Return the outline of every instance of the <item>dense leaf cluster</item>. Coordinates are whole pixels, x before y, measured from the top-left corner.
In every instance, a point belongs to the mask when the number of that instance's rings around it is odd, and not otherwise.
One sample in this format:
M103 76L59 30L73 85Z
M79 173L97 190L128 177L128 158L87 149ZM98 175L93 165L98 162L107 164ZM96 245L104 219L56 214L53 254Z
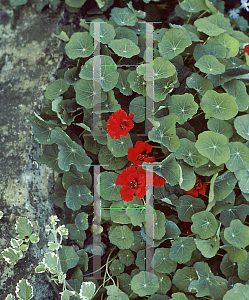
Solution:
M95 296L105 293L108 299L139 299L147 295L151 299L201 299L206 296L216 300L248 299L249 289L249 229L247 219L249 212L249 97L248 93L249 65L248 55L241 50L249 41L249 37L238 28L224 13L221 2L214 4L208 0L184 0L175 7L175 14L182 25L168 23L166 27L154 29L152 24L144 21L146 13L134 9L131 2L124 8L114 7L108 20L105 16L92 17L88 24L82 19L80 32L73 32L70 26L60 26L55 34L62 42L62 48L67 58L67 67L59 72L59 78L46 88L45 97L49 100L40 115L35 114L32 118L35 139L45 147L40 160L60 174L53 196L54 203L70 215L66 226L69 231L69 238L76 242L80 250L76 251L70 246L64 246L60 251L60 258L64 272L74 268L71 284L78 290L84 277L88 275L88 253L96 254L88 232L104 236L99 246L98 253L105 256L112 253L112 263L107 259L106 266L113 284L104 286ZM152 155L157 158L154 163L142 162L143 170L153 165L153 172L167 180L163 186L154 187L155 208L146 200L136 198L127 203L122 200L120 193L121 186L115 184L118 175L132 164L127 158L128 150L142 140L153 146ZM121 108L134 115L134 126L126 136L110 137L106 127L109 117ZM188 191L196 187L196 173L207 189L196 195L185 195L183 190ZM93 199L97 218L101 217L101 226L93 225L92 232L88 228L87 216L94 223L91 216ZM183 222L191 222L191 235L185 234ZM96 53L99 42L101 46L101 53ZM147 121L153 128L147 132ZM141 138L141 127L146 133ZM98 175L96 165L101 167ZM98 196L102 200L99 207ZM95 280L97 287L101 283Z

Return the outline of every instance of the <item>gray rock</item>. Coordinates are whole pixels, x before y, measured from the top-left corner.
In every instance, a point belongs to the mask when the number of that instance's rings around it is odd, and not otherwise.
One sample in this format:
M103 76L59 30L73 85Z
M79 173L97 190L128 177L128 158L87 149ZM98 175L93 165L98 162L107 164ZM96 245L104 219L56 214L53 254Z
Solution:
M3 1L0 6L0 123L0 208L5 216L0 220L2 233L10 239L15 237L15 222L19 216L27 216L35 226L35 231L40 237L40 243L30 246L29 254L37 261L41 261L47 251L47 243L50 239L44 230L50 215L55 214L50 196L53 189L54 179L53 171L44 165L39 165L35 162L42 154L41 145L34 140L32 133L32 123L28 120L34 111L39 114L46 101L44 94L46 86L55 80L53 75L57 69L62 59L62 53L58 50L59 40L52 35L56 30L61 13L58 9L54 12L50 9L38 13L31 7L26 5L18 8L15 12L19 12L19 18L14 20L13 16L17 16L12 7L4 5L7 1ZM21 260L14 266L11 266L0 256L0 298L4 300L8 293L15 294L15 286L21 278L27 279L34 288L34 299L38 300L47 299L56 299L56 295L48 281L43 274L35 274L35 264L27 257ZM10 246L8 242L0 236L0 245L1 251Z

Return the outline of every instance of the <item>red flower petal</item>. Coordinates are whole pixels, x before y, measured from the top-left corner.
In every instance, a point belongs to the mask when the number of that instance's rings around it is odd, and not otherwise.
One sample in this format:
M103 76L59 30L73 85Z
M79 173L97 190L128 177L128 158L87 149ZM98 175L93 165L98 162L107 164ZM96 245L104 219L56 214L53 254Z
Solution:
M198 197L198 191L194 188L190 189L192 190L187 191L183 190L185 194L186 194L190 195L194 197Z
M246 45L244 49L241 50L244 50L248 55L249 53L249 44L247 45Z
M148 157L148 152L149 154L152 150L152 146L146 143L141 141L137 141L135 147L129 148L128 151L128 160L132 162L133 162L133 166L136 167L144 162L148 162L151 163L156 161L156 160L154 156L150 157Z
M132 120L134 116L134 114L133 113L129 113L128 117L127 114L123 109L122 111L121 107L117 112L113 113L109 118L106 127L107 127L107 131L112 139L114 138L119 139L120 139L120 135L127 136L129 131L134 127Z

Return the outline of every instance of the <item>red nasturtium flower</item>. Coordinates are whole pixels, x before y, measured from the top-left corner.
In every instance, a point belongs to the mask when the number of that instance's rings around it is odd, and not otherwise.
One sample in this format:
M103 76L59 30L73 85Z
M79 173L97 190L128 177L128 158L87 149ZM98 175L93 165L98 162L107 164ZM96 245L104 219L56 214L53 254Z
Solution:
M198 197L198 193L204 195L206 191L206 184L205 182L201 182L196 175L196 183L194 187L188 191L183 190L185 194L186 194L190 195L194 197Z
M133 113L129 113L128 117L127 114L123 109L122 111L121 107L117 112L114 113L109 117L108 122L106 126L107 127L107 131L112 139L117 138L115 139L120 139L120 135L127 136L129 131L134 127L132 120L134 116L134 114Z
M183 226L186 230L186 233L189 235L193 234L191 230L190 229L190 228L192 224L191 222L185 222L184 221Z
M144 162L152 163L156 161L155 157L153 156L149 157L148 155L152 150L152 146L147 143L141 141L137 141L135 147L132 147L128 149L128 160L132 162L133 162L133 166L136 167Z
M244 49L241 50L244 50L248 55L249 53L249 44L247 45L246 45Z
M137 169L133 166L127 168L120 174L118 176L115 183L117 185L123 185L120 191L121 199L127 202L134 200L133 199L134 194L135 194L137 198L142 199L146 194L146 171L142 169L141 165ZM161 177L154 173L153 174L153 180L154 186L161 186L165 184L165 179Z

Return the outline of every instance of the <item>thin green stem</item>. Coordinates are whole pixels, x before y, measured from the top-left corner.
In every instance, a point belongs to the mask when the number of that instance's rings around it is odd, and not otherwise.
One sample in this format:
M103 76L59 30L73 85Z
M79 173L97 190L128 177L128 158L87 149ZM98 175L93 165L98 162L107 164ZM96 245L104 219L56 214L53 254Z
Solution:
M205 11L198 16L196 20L200 18L209 11L207 10Z
M190 13L189 17L186 23L184 24L188 24L192 16L192 13Z
M204 113L203 110L202 112L198 114L191 118L191 120L199 116Z

